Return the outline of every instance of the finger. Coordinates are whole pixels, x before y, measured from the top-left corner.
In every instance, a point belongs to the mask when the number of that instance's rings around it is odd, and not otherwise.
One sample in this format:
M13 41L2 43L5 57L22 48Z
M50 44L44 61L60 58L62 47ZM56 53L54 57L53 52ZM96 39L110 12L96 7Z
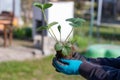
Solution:
M55 68L54 64L54 60L56 60L55 56L52 60L52 64Z
M66 73L66 71L62 70L60 70L60 71L56 69L57 72L62 73L69 75L71 73Z
M72 57L76 57L76 53L77 54L75 51L72 55Z
M65 62L62 62L60 58L59 61L57 58L53 58L53 63L56 62L56 64L63 65L65 65Z
M61 71L53 62L52 64L57 72L61 72Z
M64 71L62 70L66 69L66 65L65 65L61 62L57 60L54 59L53 62L54 67L60 71Z
M53 59L53 63L52 63L55 68L57 72L63 73L68 75L69 73L67 71L67 66L62 63L56 59Z
M67 64L67 66L70 62L70 60L66 59L60 59L61 62Z
M78 59L79 61L80 57L80 53L76 52L72 55L73 59Z
M71 73L65 70L60 70L60 71L56 69L57 72L62 73L69 75L71 75Z
M52 65L56 68L57 68L56 64L57 60L56 58L53 58Z
M56 71L56 72L60 72L57 68Z

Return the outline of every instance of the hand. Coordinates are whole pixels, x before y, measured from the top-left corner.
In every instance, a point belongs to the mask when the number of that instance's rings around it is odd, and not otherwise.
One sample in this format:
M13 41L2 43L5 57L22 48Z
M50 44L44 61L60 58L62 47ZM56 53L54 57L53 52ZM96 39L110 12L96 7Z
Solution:
M56 70L65 74L71 75L75 75L79 74L79 70L80 66L82 63L82 61L80 60L74 60L62 59L58 60L54 58L53 61L53 65L56 69Z
M76 52L72 55L72 59L84 61L82 62L87 61L88 61L88 58L84 57L84 56L77 52Z

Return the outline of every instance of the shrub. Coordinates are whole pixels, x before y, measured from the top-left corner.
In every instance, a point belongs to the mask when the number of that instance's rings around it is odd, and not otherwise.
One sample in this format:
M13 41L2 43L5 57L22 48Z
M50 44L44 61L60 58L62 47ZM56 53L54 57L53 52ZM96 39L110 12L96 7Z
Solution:
M24 27L20 28L15 28L13 31L13 37L16 39L32 39L32 29L29 27Z
M80 50L83 49L88 46L89 42L89 38L76 35L70 40L74 43L75 43L75 44Z

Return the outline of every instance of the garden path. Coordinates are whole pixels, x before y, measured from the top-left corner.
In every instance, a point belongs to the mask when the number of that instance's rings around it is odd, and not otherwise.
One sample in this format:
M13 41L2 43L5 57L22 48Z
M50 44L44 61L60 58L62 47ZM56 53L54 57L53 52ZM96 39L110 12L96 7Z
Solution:
M27 47L20 45L22 43L21 41L16 41L18 42L14 41L12 42L14 42L12 46L4 48L2 45L3 43L3 41L0 37L0 62L7 61L15 60L20 61L31 59L37 59L43 57L41 50L33 48ZM20 44L18 44L19 42ZM27 44L29 44L28 42Z

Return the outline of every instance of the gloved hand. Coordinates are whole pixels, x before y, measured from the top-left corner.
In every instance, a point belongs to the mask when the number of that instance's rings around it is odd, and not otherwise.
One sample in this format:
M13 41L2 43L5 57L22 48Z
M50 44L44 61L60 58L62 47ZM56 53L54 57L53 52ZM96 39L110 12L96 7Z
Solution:
M65 74L71 75L75 75L79 74L79 70L80 66L82 63L82 61L80 60L74 60L62 59L58 60L54 58L53 61L53 65L56 69L56 70Z
M84 61L82 62L87 61L90 60L79 53L77 52L76 52L74 54L73 52L72 59Z

